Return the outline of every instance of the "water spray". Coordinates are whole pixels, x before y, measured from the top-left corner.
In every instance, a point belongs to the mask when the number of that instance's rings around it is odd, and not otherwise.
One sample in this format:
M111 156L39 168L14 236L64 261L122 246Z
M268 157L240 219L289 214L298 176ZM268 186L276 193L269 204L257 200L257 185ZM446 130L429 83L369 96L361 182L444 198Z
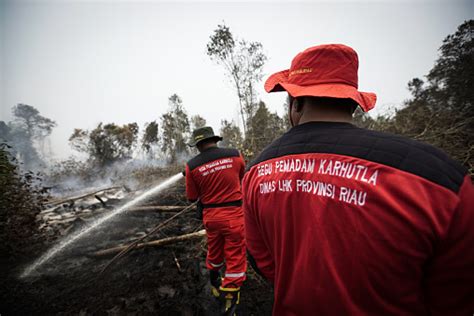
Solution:
M122 213L131 207L141 202L167 188L179 180L183 177L183 173L178 173L152 188L146 191L137 197L115 210L95 220L91 225L80 230L53 247L29 266L28 266L20 276L20 278L28 277L31 273L72 244L83 237L91 231L118 215Z

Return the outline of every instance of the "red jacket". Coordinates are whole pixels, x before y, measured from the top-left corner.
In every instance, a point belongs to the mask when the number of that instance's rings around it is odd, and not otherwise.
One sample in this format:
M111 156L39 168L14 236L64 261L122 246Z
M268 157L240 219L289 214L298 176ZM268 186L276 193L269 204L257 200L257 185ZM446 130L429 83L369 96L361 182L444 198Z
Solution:
M212 147L201 153L186 163L186 191L188 199L193 201L199 199L201 203L206 205L213 204L219 204L242 200L241 182L245 169L245 164L243 159L237 150L224 148ZM225 207L219 207L205 208L203 216L205 221L212 220L225 220L243 216L242 208L239 206L229 206Z
M249 167L243 181L244 207L247 247L256 267L275 287L274 315L472 315L474 311L474 189L466 170L437 149L405 138L357 128L350 124L313 122L295 127L270 145Z

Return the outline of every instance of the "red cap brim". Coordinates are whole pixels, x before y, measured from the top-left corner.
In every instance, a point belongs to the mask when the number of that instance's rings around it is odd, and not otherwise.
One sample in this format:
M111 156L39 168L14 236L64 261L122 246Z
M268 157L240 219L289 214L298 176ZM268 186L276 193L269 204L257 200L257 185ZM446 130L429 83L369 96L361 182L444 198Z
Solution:
M301 86L288 83L288 78L289 70L284 70L271 75L266 81L264 86L266 91L269 92L287 91L292 97L309 96L321 97L344 98L349 98L355 101L361 107L364 112L367 112L374 108L377 98L375 93L358 91L355 87L346 84L334 83L320 84L308 86Z
M289 74L289 70L285 70L273 74L267 79L264 85L265 90L269 93L272 92L284 91L285 89L279 84L282 83L286 83L288 79Z

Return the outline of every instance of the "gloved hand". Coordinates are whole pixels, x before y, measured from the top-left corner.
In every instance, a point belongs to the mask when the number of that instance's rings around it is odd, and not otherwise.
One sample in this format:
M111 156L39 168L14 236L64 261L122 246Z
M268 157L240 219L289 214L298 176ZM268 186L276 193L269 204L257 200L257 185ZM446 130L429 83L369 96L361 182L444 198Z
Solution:
M226 288L220 287L220 296L219 298L221 302L221 314L223 315L234 316L236 312L238 305L240 301L240 288Z
M184 170L180 173L185 177L186 175L186 171Z

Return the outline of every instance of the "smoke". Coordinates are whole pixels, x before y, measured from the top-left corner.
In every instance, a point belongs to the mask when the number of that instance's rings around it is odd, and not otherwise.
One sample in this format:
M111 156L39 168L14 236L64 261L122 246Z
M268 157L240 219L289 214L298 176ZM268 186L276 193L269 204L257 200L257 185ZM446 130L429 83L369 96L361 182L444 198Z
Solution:
M34 145L34 142L24 129L19 128L12 124L6 124L1 121L0 136L0 141L5 143L12 147L8 150L14 158L19 162L18 166L23 172L30 171L40 171L44 169L46 165L44 161L40 157Z
M171 171L169 165L165 160L149 159L132 159L124 161L119 161L103 167L97 166L89 162L79 160L73 157L64 161L58 162L50 166L46 172L45 185L49 187L51 195L61 196L71 194L69 193L79 194L114 186L124 186L131 190L137 190L153 183L162 178L169 176ZM177 164L178 168L182 163L184 169L184 160L188 157L180 157L181 162Z

